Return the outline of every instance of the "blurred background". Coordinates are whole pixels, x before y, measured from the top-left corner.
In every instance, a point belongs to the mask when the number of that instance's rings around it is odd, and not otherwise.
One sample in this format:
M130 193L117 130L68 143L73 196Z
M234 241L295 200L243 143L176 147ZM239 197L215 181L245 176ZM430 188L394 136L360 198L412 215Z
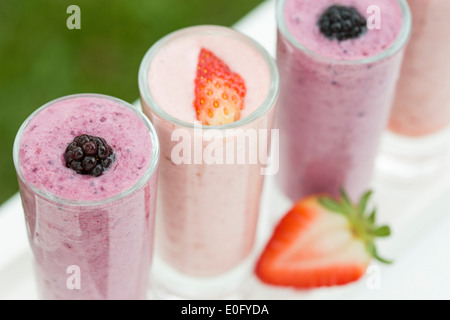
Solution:
M18 191L17 181L12 159L12 149L15 136L22 122L37 108L49 101L65 95L77 93L99 93L111 95L133 103L139 96L137 81L139 65L145 53L153 43L168 33L187 26L203 24L231 25L264 0L80 0L49 0L41 1L19 0L0 0L0 204ZM66 22L70 15L66 12L68 5L79 5L81 12L81 30L69 30L66 26Z

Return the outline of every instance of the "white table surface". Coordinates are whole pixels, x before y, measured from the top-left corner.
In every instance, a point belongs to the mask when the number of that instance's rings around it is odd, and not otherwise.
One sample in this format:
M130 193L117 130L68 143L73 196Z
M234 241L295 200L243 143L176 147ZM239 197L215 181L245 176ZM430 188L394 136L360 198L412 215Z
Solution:
M444 171L437 176L412 182L393 182L385 179L376 172L373 181L380 222L389 223L393 230L393 236L379 243L380 251L386 256L394 258L395 262L392 266L373 264L379 275L379 281L374 288L371 275L367 275L357 283L341 287L320 289L308 291L298 291L287 289L276 289L262 285L253 278L253 290L244 298L251 299L450 299L450 172ZM28 242L20 198L18 193L0 207L0 299L37 299L32 266L32 257ZM275 1L269 0L260 5L237 23L235 27L258 41L274 56L276 39L276 26L274 9ZM265 222L260 224L258 247L262 246L270 232L272 226L290 205L278 192L272 178L268 178L264 191L261 218Z

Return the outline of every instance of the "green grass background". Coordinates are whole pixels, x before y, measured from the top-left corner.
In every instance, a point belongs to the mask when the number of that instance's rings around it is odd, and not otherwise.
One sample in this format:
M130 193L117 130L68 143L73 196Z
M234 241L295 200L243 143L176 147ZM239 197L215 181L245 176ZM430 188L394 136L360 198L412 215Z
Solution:
M0 0L0 204L18 190L17 182L12 160L12 146L17 131L23 121L37 108L47 102L64 95L87 92L108 94L131 102L138 98L137 74L141 59L152 44L167 33L190 25L205 24L231 25L263 0L82 0L78 1L54 0ZM69 16L66 12L68 5L78 5L81 10L81 30L68 30L65 22Z

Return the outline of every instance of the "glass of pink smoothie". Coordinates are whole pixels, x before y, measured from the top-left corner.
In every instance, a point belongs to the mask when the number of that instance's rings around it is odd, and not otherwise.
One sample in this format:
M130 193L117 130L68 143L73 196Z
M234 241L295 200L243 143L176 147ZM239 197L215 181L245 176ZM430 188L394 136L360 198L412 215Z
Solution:
M407 3L402 0L338 0L280 0L277 5L278 34L277 49L277 63L279 68L281 83L277 126L280 130L280 171L278 182L285 194L293 201L310 194L325 192L336 195L343 186L355 200L369 187L381 136L386 127L403 56L403 50L409 38L411 27L411 18Z
M437 174L448 165L448 159L450 155L450 65L449 61L450 51L450 26L448 19L450 12L450 1L444 0L408 0L413 20L413 29L411 38L406 49L397 91L389 123L390 132L386 137L380 162L380 170L393 176L410 179L432 174Z
M139 83L143 108L155 126L161 143L161 172L159 182L157 218L156 256L161 268L155 268L155 286L159 295L198 298L224 297L238 287L244 279L249 279L251 268L246 262L250 262L255 239L266 161L254 161L239 161L241 155L248 155L257 149L268 151L278 91L278 72L274 61L261 46L242 34L229 28L216 26L198 26L179 30L167 36L152 46L145 56L140 67ZM244 79L246 88L245 105L238 121L220 125L203 125L198 123L195 105L195 83L199 54L202 49L208 49ZM211 161L207 159L207 155L221 154L222 161ZM187 143L187 147L181 152L185 157L180 160L180 142Z
M450 12L450 1L444 0L408 0L413 20L413 29L411 39L406 49L395 101L391 115L389 126L390 130L401 135L418 137L434 133L441 130L450 124L450 63L448 62L450 54L450 42L446 41L450 36L450 26L448 19Z
M147 299L153 239L159 146L156 133L152 125L144 115L122 100L107 96L94 94L79 94L64 97L50 102L38 109L24 122L17 135L14 145L13 157L17 174L30 244L34 255L36 277L41 299L90 299ZM96 163L94 171L91 161L93 157ZM73 150L83 150L81 155ZM71 144L76 138L79 143ZM82 168L77 167L81 162Z

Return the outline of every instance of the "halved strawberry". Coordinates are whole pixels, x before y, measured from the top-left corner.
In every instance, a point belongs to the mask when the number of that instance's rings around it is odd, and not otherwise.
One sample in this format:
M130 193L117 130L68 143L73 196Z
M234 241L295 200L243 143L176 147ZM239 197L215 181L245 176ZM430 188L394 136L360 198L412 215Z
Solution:
M240 75L231 71L228 65L216 56L209 50L202 48L199 55L195 83L195 97L194 104L197 114L197 118L204 125L221 125L233 122L240 119L240 113L244 106L244 101L246 93L246 87L244 81Z
M325 286L343 285L360 279L365 273L371 259L375 258L385 263L391 263L378 256L374 243L375 237L385 237L390 235L390 228L386 226L376 227L374 223L376 210L366 215L366 206L372 192L365 193L357 206L352 204L343 190L340 201L323 195L313 195L298 202L284 217L276 228L264 251L261 255L255 269L256 275L267 284L300 288L311 288Z

